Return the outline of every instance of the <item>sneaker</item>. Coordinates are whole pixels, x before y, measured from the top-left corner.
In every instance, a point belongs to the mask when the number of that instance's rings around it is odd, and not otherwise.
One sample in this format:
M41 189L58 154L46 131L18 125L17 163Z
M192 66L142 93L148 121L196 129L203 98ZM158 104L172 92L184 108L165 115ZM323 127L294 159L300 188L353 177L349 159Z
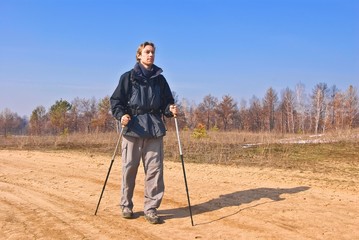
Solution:
M133 213L131 209L127 207L123 207L122 210L122 217L127 219L131 219L133 215Z
M152 211L150 212L149 212L145 214L145 218L148 222L152 224L156 224L160 223L160 218L158 217L156 212Z

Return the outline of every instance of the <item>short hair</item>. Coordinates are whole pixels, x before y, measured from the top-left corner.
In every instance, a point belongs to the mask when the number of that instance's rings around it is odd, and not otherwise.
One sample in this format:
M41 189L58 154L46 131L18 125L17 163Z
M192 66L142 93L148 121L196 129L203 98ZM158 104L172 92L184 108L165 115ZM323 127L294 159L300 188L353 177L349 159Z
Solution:
M147 42L145 42L141 44L140 45L137 50L136 55L136 61L139 62L140 62L140 58L138 57L142 54L142 50L148 45L152 46L154 49L155 51L156 49L155 44L151 42L145 41Z

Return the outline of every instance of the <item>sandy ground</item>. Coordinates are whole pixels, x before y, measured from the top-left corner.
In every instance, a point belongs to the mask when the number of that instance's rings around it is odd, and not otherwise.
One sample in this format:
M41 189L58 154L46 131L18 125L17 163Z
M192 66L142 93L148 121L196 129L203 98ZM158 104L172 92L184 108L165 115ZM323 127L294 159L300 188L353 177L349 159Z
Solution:
M346 177L305 172L239 167L186 164L187 177L193 214L194 226L191 225L181 163L165 162L165 172L166 192L159 213L163 220L163 224L151 225L145 221L142 210L143 200L143 171L140 167L134 199L135 205L135 218L130 220L122 219L120 215L119 202L121 180L120 157L116 158L97 216L94 215L96 207L109 166L111 157L72 152L50 152L1 150L0 155L0 239L232 239L359 239L359 180Z

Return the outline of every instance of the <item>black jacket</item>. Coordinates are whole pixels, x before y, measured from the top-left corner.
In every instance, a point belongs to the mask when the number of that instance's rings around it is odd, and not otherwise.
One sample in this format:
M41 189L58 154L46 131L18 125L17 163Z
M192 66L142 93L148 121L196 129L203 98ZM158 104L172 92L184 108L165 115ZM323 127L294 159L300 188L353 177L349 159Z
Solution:
M120 78L118 85L110 99L112 113L115 118L120 121L121 117L126 114L131 115L131 120L122 133L127 136L146 138L160 137L165 135L166 131L162 116L173 117L172 113L169 110L169 106L175 103L169 86L166 80L162 74L162 69L154 65L153 66L153 75L149 78L145 77L138 63L137 63L133 69L123 74Z

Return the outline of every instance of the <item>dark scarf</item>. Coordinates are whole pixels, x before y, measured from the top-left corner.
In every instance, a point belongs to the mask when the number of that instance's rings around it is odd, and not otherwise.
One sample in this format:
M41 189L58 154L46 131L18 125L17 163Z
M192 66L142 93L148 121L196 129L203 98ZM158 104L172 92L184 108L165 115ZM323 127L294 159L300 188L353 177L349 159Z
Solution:
M146 79L149 79L155 76L156 76L160 75L163 72L162 69L153 64L151 69L149 70L145 68L142 64L137 62L134 67L134 68L136 75L140 76Z
M140 62L139 64L140 68L142 73L144 77L148 79L152 77L155 73L154 68L152 65L151 69L146 69Z

